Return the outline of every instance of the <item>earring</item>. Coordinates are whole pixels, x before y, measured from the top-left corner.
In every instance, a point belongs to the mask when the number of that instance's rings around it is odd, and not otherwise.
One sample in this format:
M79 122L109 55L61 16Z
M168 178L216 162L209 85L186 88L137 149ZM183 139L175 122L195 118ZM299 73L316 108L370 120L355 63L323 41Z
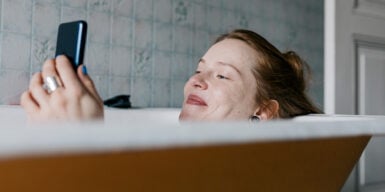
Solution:
M258 122L260 119L258 116L254 115L249 118L251 122Z

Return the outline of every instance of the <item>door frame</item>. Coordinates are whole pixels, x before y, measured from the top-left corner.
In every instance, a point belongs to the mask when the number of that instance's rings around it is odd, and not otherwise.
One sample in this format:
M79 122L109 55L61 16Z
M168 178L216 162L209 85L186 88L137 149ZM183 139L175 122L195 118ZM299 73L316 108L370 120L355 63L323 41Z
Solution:
M381 46L385 44L385 15L379 13L375 8L372 15L369 13L370 7L367 0L324 0L324 54L324 110L326 114L358 114L357 85L357 58L353 55L356 55L358 45ZM347 8L341 9L344 6L351 6ZM372 24L374 23L382 23L380 24Z
M359 73L358 46L373 47L384 47L385 43L385 15L374 4L379 3L385 10L385 4L383 1L369 0L324 0L324 71L324 110L326 114L359 114ZM358 167L353 170L342 191L361 191L363 167L358 164ZM363 164L363 160L359 162Z

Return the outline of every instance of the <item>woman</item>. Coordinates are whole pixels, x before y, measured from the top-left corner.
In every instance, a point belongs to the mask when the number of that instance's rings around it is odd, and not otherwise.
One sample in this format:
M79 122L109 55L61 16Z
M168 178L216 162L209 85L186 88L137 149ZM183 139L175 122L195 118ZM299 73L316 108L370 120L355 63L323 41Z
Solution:
M309 67L293 52L282 53L265 39L252 31L239 29L221 36L216 41L199 61L196 73L185 83L183 105L180 115L180 120L202 120L206 121L217 120L265 120L277 118L288 118L313 113L322 113L319 109L313 105L306 94L306 75ZM31 81L29 90L22 95L21 102L31 120L36 121L42 121L52 119L77 120L98 119L103 118L103 104L84 66L79 67L76 75L65 56L60 56L53 60L47 60L43 67L43 71L34 75ZM43 87L43 79L54 82L53 90L47 92ZM50 84L46 81L45 86Z

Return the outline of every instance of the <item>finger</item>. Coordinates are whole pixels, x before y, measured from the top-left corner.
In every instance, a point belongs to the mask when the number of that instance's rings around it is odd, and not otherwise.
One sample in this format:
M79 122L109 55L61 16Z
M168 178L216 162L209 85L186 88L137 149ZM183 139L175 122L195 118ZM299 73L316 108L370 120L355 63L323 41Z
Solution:
M56 70L56 64L54 59L49 59L45 61L42 68L42 74L43 80L47 78L48 77L55 77L56 80L59 86L59 87L63 87L63 83L62 83L61 79Z
M102 101L102 100L99 95L93 81L92 80L88 74L87 71L86 67L83 64L78 67L77 72L80 80L83 84L86 89L97 99L100 101Z
M24 108L27 113L35 113L39 110L39 106L38 105L32 96L30 92L31 91L26 91L21 95L20 102L21 106Z
M75 72L71 63L66 56L62 55L56 57L56 68L59 75L61 79L64 86L64 87L68 88L73 89L79 88L81 86L81 82L80 84L79 79Z
M42 75L39 71L39 73L34 74L31 79L30 84L29 90L32 98L33 98L40 107L43 105L43 106L47 104L49 100L49 96L47 92L43 87Z

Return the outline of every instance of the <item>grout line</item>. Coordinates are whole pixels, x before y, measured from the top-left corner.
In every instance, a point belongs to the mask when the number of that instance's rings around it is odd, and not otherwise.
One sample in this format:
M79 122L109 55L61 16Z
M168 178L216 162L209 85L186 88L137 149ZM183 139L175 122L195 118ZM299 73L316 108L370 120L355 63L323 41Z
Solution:
M151 49L152 61L151 72L152 76L150 86L151 93L150 96L150 107L154 107L154 95L156 94L154 90L155 90L155 85L154 87L155 79L154 81L155 73L155 68L154 70L155 62L155 42L155 23L156 25L155 18L155 5L154 0L152 0L152 28L151 26L152 44Z
M33 39L35 35L34 32L34 17L35 7L35 3L34 0L31 4L31 23L30 40L30 45L29 52L30 56L29 61L29 75L31 79L34 70L33 67Z
M3 34L4 30L3 32L4 25L3 27L4 23L3 25L4 18L3 20L4 14L4 4L2 0L0 3L1 8L0 6L0 18L1 16L0 21L0 58L1 56L0 61L0 71L2 68L2 58L1 60L3 53Z
M172 10L171 19L171 28L172 26L171 35L171 58L170 77L170 86L171 84L170 93L170 99L169 103L170 103L169 107L173 107L175 106L174 102L175 86L171 86L174 85L173 69L175 65L175 43L175 10L174 12L175 5L175 1L171 0L171 6Z
M136 0L133 0L132 3L131 11L132 13L132 21L131 26L132 24L131 31L131 59L130 70L130 75L129 79L130 79L130 94L132 97L132 95L134 91L134 82L135 58L135 42L136 44L135 38L136 34L135 34L136 16L135 18L136 12Z
M109 34L109 46L108 44L109 53L108 58L109 56L108 63L108 70L107 81L108 89L107 98L109 98L113 96L112 93L112 89L111 87L113 78L112 71L112 64L113 66L112 59L112 38L113 33L114 15L114 11L113 13L114 7L114 1L111 1L110 9L109 14L110 19Z
M63 6L64 8L63 3L64 0L61 0L60 3L60 10L59 23L61 23L63 18Z

